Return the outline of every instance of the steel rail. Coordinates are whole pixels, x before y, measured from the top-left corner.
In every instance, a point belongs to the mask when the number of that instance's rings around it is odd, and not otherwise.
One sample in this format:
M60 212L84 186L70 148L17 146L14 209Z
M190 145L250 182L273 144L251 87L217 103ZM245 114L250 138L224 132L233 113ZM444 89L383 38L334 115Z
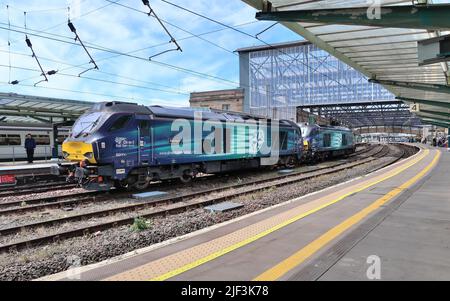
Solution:
M123 225L132 224L137 217L149 218L179 213L184 211L209 205L252 193L266 190L271 188L284 186L298 182L307 180L334 173L372 162L384 157L394 151L389 147L384 146L376 155L353 163L344 164L337 168L330 167L326 167L321 171L316 171L304 173L285 175L280 177L260 180L252 183L245 183L212 189L199 192L189 193L180 196L170 197L154 200L144 203L105 210L42 222L35 223L7 229L0 230L0 235L5 235L17 233L38 227L60 224L71 221L75 221L86 220L93 217L102 217L111 215L115 213L136 211L152 207L150 211L142 214L137 214L131 217L117 219L110 221L43 236L7 244L0 246L0 253L17 250L17 251L25 248L53 242L65 239L73 238ZM376 169L383 168L400 160L405 156L405 151L399 146L400 152L394 153L394 158ZM230 193L219 196L211 196L211 194L225 191L231 189ZM249 188L239 192L235 191L236 188L241 188L249 185ZM206 196L206 199L197 199L201 196ZM157 205L166 205L157 207Z

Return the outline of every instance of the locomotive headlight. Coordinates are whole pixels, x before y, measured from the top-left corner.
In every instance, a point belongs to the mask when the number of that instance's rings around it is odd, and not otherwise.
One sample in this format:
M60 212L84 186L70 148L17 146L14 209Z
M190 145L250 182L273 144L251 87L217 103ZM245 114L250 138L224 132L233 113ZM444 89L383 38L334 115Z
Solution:
M88 159L93 159L94 157L94 153L90 152L86 153L85 152L84 157Z

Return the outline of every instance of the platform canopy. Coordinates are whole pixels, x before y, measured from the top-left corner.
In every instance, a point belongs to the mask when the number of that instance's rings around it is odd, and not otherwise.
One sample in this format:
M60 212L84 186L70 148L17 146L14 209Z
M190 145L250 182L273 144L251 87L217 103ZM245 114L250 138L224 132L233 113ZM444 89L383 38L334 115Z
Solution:
M450 0L418 5L427 1L382 0L378 1L356 0L345 1L335 0L274 0L270 1L260 0L242 0L260 11L255 17L262 21L277 21L367 76L371 82L381 84L390 91L400 100L411 106L417 116L421 118L423 123L450 127L450 105L449 66L448 61L419 66L419 57L418 42L450 34ZM448 49L439 55L450 55ZM368 3L374 3L371 8ZM376 7L377 2L382 6Z
M94 103L82 101L63 99L40 97L7 93L0 93L0 123L17 124L44 124L70 122L75 120L94 105Z
M316 115L338 122L342 125L355 129L359 128L376 127L382 127L380 126L392 127L417 128L421 126L421 122L419 118L413 115L410 111L410 107L401 101L382 101L369 103L367 102L362 103L342 104L309 105L300 106L296 109L306 111L312 114Z

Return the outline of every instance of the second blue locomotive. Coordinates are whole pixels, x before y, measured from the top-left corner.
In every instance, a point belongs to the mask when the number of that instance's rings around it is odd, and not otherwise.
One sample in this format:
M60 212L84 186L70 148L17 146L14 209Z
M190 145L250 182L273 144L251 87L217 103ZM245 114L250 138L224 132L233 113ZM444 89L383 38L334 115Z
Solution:
M321 161L329 158L348 155L355 152L356 147L354 135L350 129L343 127L300 124L304 143L304 159L310 161Z

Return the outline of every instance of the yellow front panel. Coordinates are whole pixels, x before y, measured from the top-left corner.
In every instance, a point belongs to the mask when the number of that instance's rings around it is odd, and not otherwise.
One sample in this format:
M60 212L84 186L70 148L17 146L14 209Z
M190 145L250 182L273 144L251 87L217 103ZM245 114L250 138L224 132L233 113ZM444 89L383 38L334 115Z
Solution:
M304 141L303 143L304 147L304 151L308 151L309 149L309 142L305 140Z
M66 160L78 162L86 160L93 164L97 163L94 157L90 158L85 157L85 154L91 153L94 154L93 147L93 145L91 144L80 142L65 142L62 146L62 151L68 154L66 158Z

